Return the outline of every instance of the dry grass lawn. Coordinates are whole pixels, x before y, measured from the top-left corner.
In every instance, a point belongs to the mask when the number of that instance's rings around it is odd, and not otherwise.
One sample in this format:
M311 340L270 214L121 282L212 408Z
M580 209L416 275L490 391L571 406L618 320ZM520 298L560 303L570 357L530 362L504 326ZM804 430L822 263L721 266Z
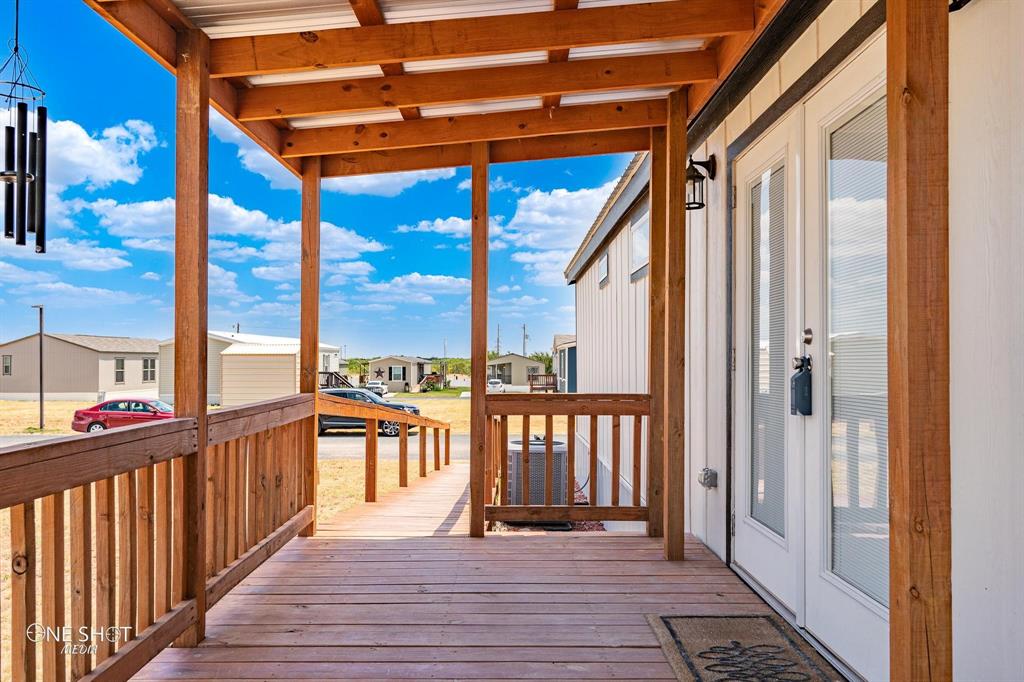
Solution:
M418 406L423 416L451 423L453 434L469 434L470 408L470 399L464 398L402 397L401 402ZM531 434L543 434L545 426L545 420L543 416L535 416L531 418ZM554 432L558 434L565 434L567 428L566 423L567 419L563 416L555 416L553 426ZM509 418L509 424L510 432L517 433L521 431L521 417L514 416Z
M44 412L46 428L41 432L38 428L38 401L15 401L5 400L0 402L0 435L17 435L31 433L46 433L60 435L75 433L71 430L72 417L75 410L91 406L75 401L45 401Z

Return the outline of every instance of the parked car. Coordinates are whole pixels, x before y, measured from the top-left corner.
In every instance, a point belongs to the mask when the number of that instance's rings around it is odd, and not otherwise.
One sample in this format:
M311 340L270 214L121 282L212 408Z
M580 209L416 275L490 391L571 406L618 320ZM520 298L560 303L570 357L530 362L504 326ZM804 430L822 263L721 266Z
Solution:
M77 410L74 414L71 427L77 432L97 432L112 428L148 423L155 421L172 418L174 415L172 406L160 400L144 398L119 398L106 401L89 408Z
M342 389L326 389L321 391L322 394L352 400L371 403L385 407L403 410L409 413L419 415L419 408L414 405L390 402L386 401L370 390L359 388L344 388ZM326 431L333 429L365 428L365 420L361 418L319 414L318 418L319 434L323 435ZM394 437L400 434L400 423L396 421L380 421L378 425L380 434L385 436Z
M374 380L367 382L365 389L372 392L377 395L382 396L386 395L388 392L388 388L387 383L381 380Z
M504 392L504 385L501 379L497 378L488 379L486 387L487 392Z

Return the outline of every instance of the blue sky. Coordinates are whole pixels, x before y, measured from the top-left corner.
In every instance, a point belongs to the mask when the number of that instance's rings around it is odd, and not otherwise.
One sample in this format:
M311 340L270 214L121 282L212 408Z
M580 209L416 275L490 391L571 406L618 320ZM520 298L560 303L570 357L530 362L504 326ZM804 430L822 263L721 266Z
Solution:
M32 303L45 303L50 331L165 337L173 334L174 84L171 76L78 0L23 3L21 36L35 77L47 91L50 112L49 253L42 257L0 238L0 341L32 333L37 323ZM449 355L469 355L469 169L455 169L325 180L322 207L321 339L346 348L349 356L372 356L390 353L440 355L446 337ZM491 166L490 348L500 322L503 348L521 349L520 325L529 324L529 351L550 349L552 334L574 331L573 293L560 274L628 160L626 155ZM210 151L210 329L227 329L238 323L245 332L294 336L298 334L299 182L213 112ZM3 35L11 34L10 1L1 8Z

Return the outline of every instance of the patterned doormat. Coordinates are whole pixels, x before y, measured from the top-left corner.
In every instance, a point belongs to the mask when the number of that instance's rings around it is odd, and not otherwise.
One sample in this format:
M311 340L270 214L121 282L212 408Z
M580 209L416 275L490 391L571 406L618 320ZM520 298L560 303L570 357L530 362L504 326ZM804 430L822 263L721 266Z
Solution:
M703 616L667 616L647 615L648 619L677 678L680 682L750 680L760 682L844 681L843 677L779 616L772 615Z

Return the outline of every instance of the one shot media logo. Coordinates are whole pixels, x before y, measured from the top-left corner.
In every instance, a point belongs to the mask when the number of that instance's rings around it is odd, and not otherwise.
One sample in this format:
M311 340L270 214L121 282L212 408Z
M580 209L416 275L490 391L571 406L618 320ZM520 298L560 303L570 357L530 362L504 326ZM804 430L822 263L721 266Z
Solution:
M97 628L86 626L75 628L68 626L46 626L39 623L32 623L26 629L26 639L32 643L49 642L55 642L61 644L60 654L96 654L99 642L118 643L129 639L132 628L128 626L113 626Z

